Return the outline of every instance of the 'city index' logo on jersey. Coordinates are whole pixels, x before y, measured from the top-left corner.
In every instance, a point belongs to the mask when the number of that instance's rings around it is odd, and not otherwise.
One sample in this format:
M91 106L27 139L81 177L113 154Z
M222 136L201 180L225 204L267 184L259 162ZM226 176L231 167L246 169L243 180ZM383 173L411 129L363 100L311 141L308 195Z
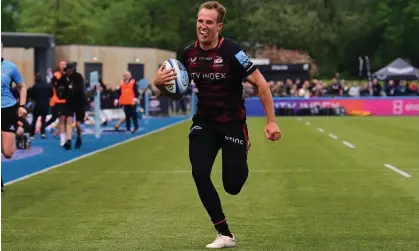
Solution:
M226 73L191 73L192 77L192 79L197 80L217 80L226 79L227 77Z

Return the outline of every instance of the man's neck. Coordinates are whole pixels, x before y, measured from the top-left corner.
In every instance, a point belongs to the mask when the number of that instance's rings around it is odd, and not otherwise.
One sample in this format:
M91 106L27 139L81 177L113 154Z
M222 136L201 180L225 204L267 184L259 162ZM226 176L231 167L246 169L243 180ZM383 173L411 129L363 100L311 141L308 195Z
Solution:
M217 46L219 42L220 38L219 35L216 39L209 44L204 44L200 42L199 43L200 48L204 50L209 50L214 48L217 47Z

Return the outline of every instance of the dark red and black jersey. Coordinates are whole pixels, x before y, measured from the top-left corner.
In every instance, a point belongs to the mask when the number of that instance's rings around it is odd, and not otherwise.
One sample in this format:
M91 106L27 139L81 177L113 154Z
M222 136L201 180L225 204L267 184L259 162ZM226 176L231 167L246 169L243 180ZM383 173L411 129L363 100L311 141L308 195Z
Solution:
M197 99L198 97L198 108L194 118L195 120L208 123L225 124L237 122L244 122L246 119L246 112L244 104L242 80L256 70L256 67L250 60L238 43L226 38L220 37L219 43L215 48L208 50L201 49L198 42L196 42L185 48L180 60L184 64L188 71L191 79L196 85L198 90Z

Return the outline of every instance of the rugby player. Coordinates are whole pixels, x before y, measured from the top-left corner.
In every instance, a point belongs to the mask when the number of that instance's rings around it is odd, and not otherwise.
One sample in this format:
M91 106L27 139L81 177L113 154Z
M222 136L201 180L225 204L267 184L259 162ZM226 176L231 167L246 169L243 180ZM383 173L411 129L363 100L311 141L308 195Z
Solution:
M27 113L25 106L26 103L27 89L21 73L15 64L1 57L1 118L1 150L4 157L8 159L12 158L16 148L15 145L16 135L16 131L18 127L18 118L26 115ZM12 93L11 88L13 81L16 85L19 93L19 105L16 99ZM1 179L1 188L4 189L3 179ZM1 50L3 53L3 43L1 43Z
M273 141L280 139L281 135L279 128L275 120L274 106L271 92L266 81L260 72L250 60L239 44L234 41L220 35L223 25L226 9L219 3L215 1L210 1L202 4L199 9L196 22L197 41L185 48L180 60L186 67L190 76L198 88L198 107L189 134L189 156L192 167L192 173L198 192L199 196L213 223L217 232L217 238L205 247L210 248L218 248L233 247L237 244L235 237L230 231L227 220L222 208L219 196L210 178L211 170L218 151L222 150L222 178L225 191L230 194L235 195L239 194L248 176L247 156L250 144L246 121L246 112L242 95L243 90L242 81L245 77L248 82L257 87L259 96L264 108L267 122L264 132L267 139ZM176 74L173 70L164 70L160 66L153 80L153 84L160 88L175 78Z

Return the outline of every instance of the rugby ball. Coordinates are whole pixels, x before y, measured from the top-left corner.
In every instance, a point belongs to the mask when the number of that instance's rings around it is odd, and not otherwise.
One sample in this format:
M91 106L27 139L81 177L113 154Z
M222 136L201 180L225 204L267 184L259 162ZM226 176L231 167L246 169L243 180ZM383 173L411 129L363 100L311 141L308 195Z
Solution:
M176 79L172 80L169 85L164 85L164 87L160 88L164 93L164 94L170 98L175 100L179 100L183 97L187 90L189 86L190 82L189 76L185 66L179 61L175 59L169 59L163 62L163 70L172 69L176 72Z

